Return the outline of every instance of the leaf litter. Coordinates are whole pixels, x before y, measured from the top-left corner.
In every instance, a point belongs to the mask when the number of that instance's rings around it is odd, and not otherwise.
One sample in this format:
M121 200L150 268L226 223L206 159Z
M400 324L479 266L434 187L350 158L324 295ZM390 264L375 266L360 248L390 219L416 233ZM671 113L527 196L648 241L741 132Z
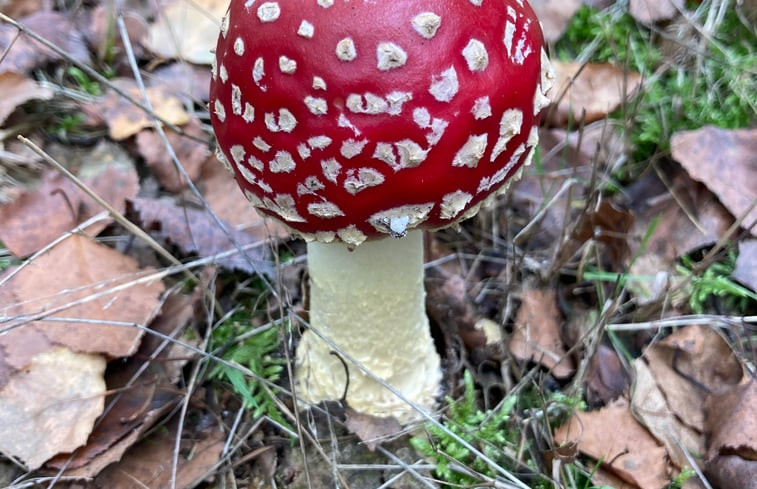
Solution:
M13 95L0 101L0 187L8 204L0 206L0 320L0 409L8 436L0 436L0 451L42 474L80 478L92 487L170 487L174 465L176 487L212 486L228 481L301 488L309 465L313 487L333 487L333 480L349 481L353 487L376 487L398 474L383 468L381 483L350 468L350 462L388 468L384 447L391 448L405 464L425 463L391 487L427 487L438 474L398 440L384 441L399 428L389 420L367 420L345 410L347 417L309 417L300 428L333 441L304 444L305 461L271 420L245 418L241 400L230 387L190 375L217 360L202 351L222 323L215 314L233 314L238 297L255 292L255 324L280 318L282 302L268 298L267 280L279 281L290 310L307 313L303 247L281 226L254 211L210 151L206 106L211 54L226 2L173 0L156 6L129 4L121 13L148 89L139 90L108 4L90 1L74 14L43 2L3 2L0 10L62 49L64 57L5 23L0 24L0 86ZM590 62L562 57L554 62L560 82L547 127L541 128L541 155L505 197L458 230L435 233L430 239L427 306L445 362L445 393L459 399L463 370L474 372L480 405L489 408L533 382L544 397L563 391L586 400L589 410L577 409L557 428L534 425L533 405L515 415L532 433L520 440L524 446L548 444L543 453L570 452L553 476L566 478L568 467L584 467L594 483L632 489L661 488L692 464L700 471L684 488L704 477L715 487L746 487L755 477L754 385L751 305L734 319L719 312L724 302L710 302L714 316L693 316L685 299L691 279L680 271L684 258L720 256L729 239L739 247L730 278L755 291L754 202L754 131L703 127L673 133L669 149L647 162L635 160L622 126L632 121L651 76L626 62ZM116 210L185 261L229 253L228 257L208 261L194 276L163 273L165 262L66 179L40 167L38 158L12 138L27 133ZM670 33L692 6L640 0L630 2L628 13L639 23ZM535 1L550 42L559 42L583 8L581 2ZM164 127L170 147L201 195L190 190L155 128L155 118L112 89L119 87L179 131ZM112 70L105 82L71 76L65 67L78 62ZM83 139L60 137L69 123ZM51 118L51 113L73 111L74 119ZM276 391L284 409L292 409L284 391ZM105 128L112 142L104 143L98 129ZM248 249L246 258L235 253L236 244ZM656 327L672 320L675 330ZM288 390L286 375L277 382Z

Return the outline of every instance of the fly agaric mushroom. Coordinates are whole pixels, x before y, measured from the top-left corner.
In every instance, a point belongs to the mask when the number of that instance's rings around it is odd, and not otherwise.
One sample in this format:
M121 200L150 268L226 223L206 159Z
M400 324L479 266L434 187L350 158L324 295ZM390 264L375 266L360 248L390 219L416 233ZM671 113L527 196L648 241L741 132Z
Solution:
M424 308L422 230L445 228L474 215L482 205L502 193L533 156L538 137L539 114L548 103L545 93L553 82L538 20L524 0L407 0L394 2L343 0L233 0L221 28L212 75L210 99L211 119L220 149L248 200L264 213L279 220L308 241L308 262L311 285L310 322L320 333L409 400L429 411L440 393L441 368ZM329 346L311 331L304 332L296 354L296 389L300 400L312 403L342 398L347 382L346 402L357 411L379 417L392 416L404 424L421 418L419 413L352 364L348 374Z

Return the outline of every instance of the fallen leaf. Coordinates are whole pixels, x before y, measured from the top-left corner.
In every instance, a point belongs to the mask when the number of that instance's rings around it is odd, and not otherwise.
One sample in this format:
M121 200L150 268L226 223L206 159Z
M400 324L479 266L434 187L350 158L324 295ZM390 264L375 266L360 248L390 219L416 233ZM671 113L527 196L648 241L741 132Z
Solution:
M744 285L748 287L753 291L757 292L757 240L746 240L738 244L738 255L732 276Z
M2 0L0 3L0 11L12 18L18 18L23 17L39 10L42 6L43 0Z
M42 333L48 341L84 353L102 353L112 357L128 356L135 352L143 333L136 328L103 324L97 320L115 320L127 323L146 324L156 313L157 299L164 288L160 281L118 288L144 274L133 259L81 235L72 235L36 258L2 285L15 298L14 303L0 305L0 315L10 319L6 325L7 331L0 338L0 345L13 360L13 368L22 369L30 360L16 350L25 351L22 342L31 332L19 333L27 328ZM19 314L30 316L36 315L53 316L71 320L19 322L11 319Z
M705 469L705 475L714 486L720 488L747 488L752 489L757 478L757 461L753 460L748 460L735 455L721 455L706 464Z
M557 298L555 290L525 290L522 295L522 303L518 311L515 321L515 328L510 340L509 347L512 354L518 359L537 362L550 369L556 378L566 378L574 372L575 368L572 358L567 355L560 334L560 314L557 308Z
M372 451L383 442L392 437L395 437L402 432L402 425L394 417L378 417L358 412L348 407L345 410L345 424L349 431L354 434L365 444L368 449Z
M49 171L44 174L41 186L35 190L22 193L15 201L0 208L0 238L8 250L18 257L24 257L36 252L73 228L104 210L73 183L60 173ZM88 149L78 156L67 149L60 161L72 162L76 157L83 161L78 169L73 169L84 183L119 212L125 211L125 200L137 194L139 186L136 170L123 149L111 143L103 142L92 149ZM110 223L111 219L105 219L87 228L87 232L96 235Z
M65 13L49 10L41 10L19 20L19 24L40 35L62 50L72 59L86 64L90 64L89 52L83 37ZM0 51L3 55L0 71L8 71L20 73L28 73L35 68L53 60L61 59L56 53L26 35L18 35L18 31L13 27L4 23L0 27Z
M475 325L479 315L478 315L467 294L465 279L460 275L448 272L440 267L431 267L426 272L424 278L426 287L426 308L429 316L441 329L449 346L460 338L469 351L484 347L486 343L486 338L482 331L476 330Z
M181 207L169 199L159 199L133 198L131 204L145 228L158 228L161 235L168 239L187 253L195 253L201 257L209 257L222 252L236 249L235 242L239 247L258 242L257 238L243 231L239 231L227 223L224 224L229 234L227 235L204 209ZM218 264L230 270L239 270L249 273L261 272L269 276L273 275L272 264L265 260L267 247L262 246L247 250L245 256L238 254L217 260Z
M673 158L680 163L693 179L703 183L714 193L728 210L737 218L744 216L743 227L750 229L753 236L757 236L757 207L752 207L757 201L757 168L757 129L727 130L707 126L697 130L680 132L674 134L671 140L671 149Z
M561 37L576 12L582 5L582 0L533 0L529 2L541 23L545 40L549 43L554 43Z
M110 137L117 141L123 140L136 134L143 129L154 126L154 121L152 117L140 108L111 90L89 110L95 110L108 126ZM153 86L145 89L145 96L141 92L134 81L129 79L119 79L111 82L142 103L145 97L150 101L154 113L164 120L178 126L188 123L192 119L186 111L182 101L175 95L170 87L164 86Z
M173 87L174 92L195 101L207 102L209 98L209 89L211 77L211 73L206 66L199 66L184 62L175 62L158 68L146 78L146 83L150 86L161 85Z
M603 467L628 482L636 485L641 489L663 489L669 482L665 450L644 427L639 424L633 416L626 399L621 398L599 410L584 412L576 412L567 423L557 429L554 434L555 442L561 444L577 441L581 452L601 462Z
M678 13L684 11L684 6L682 0L630 0L629 5L629 12L633 18L645 25L650 25L662 21L669 20L678 15Z
M556 78L555 86L552 90L553 98L561 97L556 101L556 107L547 115L551 124L560 127L566 127L569 122L577 123L582 120L587 123L601 119L620 106L640 88L642 79L640 74L606 63L581 63L552 60Z
M276 220L264 216L256 210L244 196L235 180L216 158L212 157L203 168L199 183L206 202L219 218L228 222L239 230L243 230L262 241L271 238L289 238L289 233L283 225Z
M59 452L70 452L84 444L92 429L95 419L103 412L105 387L102 377L105 370L105 358L100 355L77 353L62 347L56 347L32 357L26 368L15 372L0 393L0 453L20 459L31 471L38 468L48 459Z
M109 466L95 478L94 486L99 489L126 488L164 488L171 487L172 469L176 439L178 435L177 424L174 422L165 429L155 431L133 448L127 452L121 460ZM225 442L225 434L217 429L203 433L192 433L185 427L182 432L183 436L178 456L175 485L176 489L184 489L196 486L219 461Z
M136 139L138 149L147 164L165 189L171 192L178 192L187 186L175 165L160 135L154 129L145 129L138 133ZM190 178L194 181L199 177L203 165L209 157L210 152L207 144L199 142L186 136L177 134L169 129L164 132L177 158ZM194 117L183 129L187 135L205 139L206 134L198 120Z
M9 115L19 106L31 100L47 100L53 97L53 93L50 89L41 87L35 81L15 72L6 71L0 73L0 92L3 96L0 100L0 126L4 122Z
M125 62L126 54L122 38L119 34L114 35L114 27L116 11L113 6L104 4L96 6L92 11L90 20L82 27L86 29L85 36L92 47L97 49L97 55L100 60L109 59L113 63ZM147 30L147 23L141 14L125 5L119 8L117 12L123 21L135 58L140 59L144 57L144 49L140 41L145 37Z
M192 2L188 2L181 0L174 0L162 10L156 22L150 26L145 43L146 47L159 56L166 58L176 58L198 64L211 65L213 58L212 50L216 46L221 20L227 9L228 5L228 0L196 0Z
M592 358L590 362L586 377L586 392L587 402L591 405L603 405L624 394L628 385L628 376L615 350L605 345L601 344Z

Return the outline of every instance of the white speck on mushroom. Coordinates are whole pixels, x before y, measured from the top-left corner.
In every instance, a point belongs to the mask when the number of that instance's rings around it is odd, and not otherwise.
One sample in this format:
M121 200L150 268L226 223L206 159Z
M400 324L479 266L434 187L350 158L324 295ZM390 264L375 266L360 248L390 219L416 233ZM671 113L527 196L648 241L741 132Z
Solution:
M376 53L377 57L377 68L380 70L385 71L402 67L406 64L408 56L406 52L398 45L392 42L382 42L378 44Z
M253 80L258 87L265 91L265 87L260 83L265 75L264 61L262 57L258 57L254 62L252 74Z
M217 159L227 171L230 175L234 175L233 169L231 167L224 153L218 145L215 149L215 155Z
M420 107L413 110L413 120L420 128L424 129L430 127L431 123L431 117L429 111L424 107Z
M313 76L312 88L316 90L326 90L327 86L323 78L322 78L318 76Z
M358 141L354 139L350 139L343 141L343 142L340 148L340 153L344 158L350 159L358 155L362 152L368 141L369 140L365 139Z
M295 170L296 164L292 156L289 152L281 150L276 152L274 159L269 162L269 170L273 173L287 173Z
M555 81L555 73L547 55L546 51L542 47L541 54L541 84L542 90L545 95L551 90L554 85Z
M308 204L307 209L309 213L317 217L328 219L331 218L344 216L344 213L336 204L326 201L322 202L316 202Z
M291 222L303 222L307 221L296 211L296 202L293 196L289 194L279 194L274 197L274 201L269 198L264 198L264 206L269 210L279 215L283 220Z
M519 65L523 65L526 59L532 52L530 44L526 46L526 32L524 31L521 36L517 43L514 58L514 62Z
M220 122L224 123L226 119L226 115L225 108L219 99L215 99L214 104L214 112Z
M247 162L251 167L260 172L264 171L264 163L253 155L250 155L250 156L247 161Z
M469 70L474 71L482 71L488 66L489 60L488 53L484 45L480 40L474 39L470 39L468 43L463 50L462 53L467 63Z
M337 179L341 171L342 165L334 158L330 158L321 162L321 166L324 177L329 181L333 183L337 183Z
M279 56L279 68L282 73L286 74L290 74L290 75L295 73L297 68L297 62L294 60L285 56Z
M391 115L400 115L402 111L403 104L408 101L412 100L412 93L408 92L398 91L393 91L386 95L386 101L388 102L389 106L386 112Z
M272 22L278 19L281 12L279 4L276 2L265 2L258 7L257 12L258 19L262 22Z
M475 119L480 120L485 119L491 116L492 112L489 96L485 96L479 98L475 100L472 110Z
M377 212L370 216L368 221L377 231L387 233L400 238L409 229L416 227L428 218L429 214L434 207L434 203L425 203L423 204L413 204L401 206Z
M318 98L310 96L305 96L304 102L310 112L314 115L323 115L328 112L328 108L327 101L322 98Z
M282 107L279 111L278 118L272 113L266 113L264 117L266 127L272 132L282 132L290 133L297 126L297 121L293 114L288 110Z
M332 140L329 136L322 135L312 137L307 140L308 145L313 149L318 149L322 150L328 147L332 142Z
M243 165L238 165L238 168L237 166L239 172L246 181L251 184L256 184L256 176L247 168Z
M273 192L272 187L262 180L258 179L256 183L256 185L260 188L266 193L271 193Z
M399 155L400 168L413 168L419 166L426 159L428 152L415 142L409 139L405 139L394 144Z
M508 142L516 135L521 133L523 120L523 114L521 110L517 109L508 109L503 114L499 126L499 137L492 150L490 161L494 161L506 148Z
M440 205L440 219L455 219L465 208L472 199L472 194L459 190L454 192L447 194L442 197L442 201Z
M450 67L438 76L434 75L429 90L432 96L437 100L441 102L449 102L458 93L459 85L457 73L454 67Z
M237 37L234 42L233 47L235 54L239 56L243 56L245 51L245 48L244 41L241 37Z
M531 147L525 159L524 158L523 166L530 166L534 157L536 149L535 147Z
M398 167L397 166L397 158L394 152L393 146L389 143L383 142L379 142L376 146L375 150L372 157L381 161L388 164L394 168Z
M532 126L529 132L528 138L526 143L528 147L533 147L537 145L539 141L539 131L537 126Z
M516 148L507 164L501 168L490 177L486 177L482 178L478 187L477 192L488 191L502 182L518 161L524 152L526 148L523 143Z
M346 62L354 60L356 58L357 54L354 42L352 38L348 37L339 41L336 46L336 54L339 59Z
M219 71L219 75L221 79L222 82L225 83L228 81L229 75L228 77L228 72L225 66L222 64L220 67Z
M318 5L324 8L328 8L332 6L334 4L334 0L317 0Z
M470 3L474 5L475 6L480 7L482 5L482 1L484 0L470 0Z
M342 113L338 117L337 123L338 127L351 129L356 136L359 136L361 133L353 123Z
M220 31L224 39L226 38L228 34L229 24L229 15L227 12L222 19Z
M231 92L231 99L232 113L236 115L241 115L242 111L241 97L242 93L240 87L232 83Z
M258 207L262 207L263 203L261 199L256 195L247 189L244 189L243 192L248 201L254 206Z
M377 186L384 182L385 178L384 175L374 168L366 167L356 169L352 169L348 170L343 186L350 194L354 195L367 188Z
M367 238L365 234L361 231L354 225L351 225L347 227L337 231L337 235L343 242L349 246L358 246L364 242Z
M534 109L533 114L537 115L541 110L549 105L551 101L544 93L541 88L541 84L538 84L535 91L533 103Z
M212 58L211 65L211 70L212 80L216 82L218 75L217 59L215 56Z
M258 149L263 152L267 152L271 149L271 145L269 144L259 136L256 136L253 140L253 145Z
M505 26L505 31L504 35L503 42L506 48L507 54L508 52L508 57L512 58L512 51L513 41L515 30L515 24L509 21L508 20Z
M302 160L304 160L310 157L311 155L311 149L304 143L300 143L297 147L297 151Z
M346 101L347 108L354 113L361 113L375 115L383 113L388 110L389 106L388 102L384 99L372 93L368 92L364 94L349 94Z
M245 102L244 111L242 115L242 117L245 122L250 123L254 121L254 108L249 102Z
M440 140L449 124L447 121L439 118L434 118L431 123L431 131L426 136L427 142L432 146L437 144Z
M324 184L315 176L308 176L303 183L298 184L297 191L298 196L309 195L313 195L317 192L325 188Z
M242 145L233 145L230 149L230 154L234 162L238 167L240 164L244 159L246 152Z
M488 134L484 133L479 135L471 135L466 142L457 153L453 159L452 166L457 167L461 167L476 168L487 147L488 141Z
M311 39L314 35L314 25L306 20L303 20L300 25L297 32L298 35L307 39Z
M433 12L424 12L419 14L412 19L412 24L415 31L425 39L432 39L435 35L441 23L441 17Z

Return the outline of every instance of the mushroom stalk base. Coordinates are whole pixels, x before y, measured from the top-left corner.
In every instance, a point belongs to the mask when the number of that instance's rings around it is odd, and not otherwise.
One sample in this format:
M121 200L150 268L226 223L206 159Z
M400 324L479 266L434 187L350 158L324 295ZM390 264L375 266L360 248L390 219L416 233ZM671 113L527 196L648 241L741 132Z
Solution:
M308 262L310 278L310 325L337 345L343 352L352 357L385 382L399 391L403 396L427 410L433 410L439 393L441 378L440 360L431 337L425 309L425 293L423 279L423 239L421 231L411 231L404 238L365 242L351 251L341 243L308 243ZM346 374L344 366L328 345L310 330L303 334L296 355L296 389L300 400L310 403L340 400L345 392ZM349 387L346 394L347 405L356 411L378 417L394 417L404 425L422 418L415 410L345 359L349 372Z

